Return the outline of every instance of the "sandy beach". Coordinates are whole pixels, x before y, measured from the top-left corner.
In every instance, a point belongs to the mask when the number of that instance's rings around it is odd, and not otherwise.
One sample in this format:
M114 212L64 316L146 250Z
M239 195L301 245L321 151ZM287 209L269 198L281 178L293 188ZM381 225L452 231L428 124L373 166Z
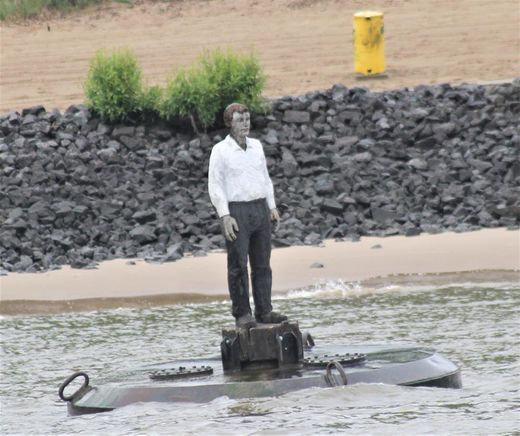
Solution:
M443 274L433 281L453 282L481 277L491 277L495 280L520 280L520 231L500 228L464 233L443 233L435 235L426 234L414 237L395 236L383 238L377 237L363 237L359 242L327 240L322 247L304 246L274 249L272 255L273 291L278 293L318 285L327 281L360 282L374 286L385 286L406 282L421 282L427 274ZM5 314L54 312L152 304L165 304L227 299L226 253L212 253L204 257L187 257L173 263L153 264L140 260L118 259L101 263L97 269L82 270L65 267L59 270L42 273L11 273L0 278L0 313ZM462 272L476 272L458 277L452 274ZM321 268L311 267L314 263L322 264Z
M174 69L191 64L205 50L228 48L244 53L253 52L257 54L268 78L264 95L269 96L296 95L342 83L349 87L366 86L374 90L385 90L422 84L442 83L481 82L512 79L518 75L520 69L518 24L520 19L520 8L515 0L404 0L352 1L326 0L227 0L211 1L192 0L167 2L135 2L135 6L115 2L63 17L56 16L20 24L1 24L0 79L0 111L18 110L41 103L49 110L56 108L63 109L83 101L83 86L90 60L98 49L111 50L124 47L132 49L142 64L145 83L163 85ZM353 66L352 17L356 11L373 8L382 11L385 17L385 41L387 76L365 81L356 80Z

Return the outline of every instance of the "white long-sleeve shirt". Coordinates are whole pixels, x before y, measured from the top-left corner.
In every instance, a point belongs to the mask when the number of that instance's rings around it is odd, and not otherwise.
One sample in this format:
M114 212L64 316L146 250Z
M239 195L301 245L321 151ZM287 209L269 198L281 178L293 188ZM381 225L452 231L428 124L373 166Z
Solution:
M229 214L228 202L250 201L262 198L266 198L270 210L276 207L272 182L268 173L265 156L260 141L252 138L246 138L246 150L242 149L229 134L224 140L214 145L210 157L208 177L208 188L211 201L220 217Z

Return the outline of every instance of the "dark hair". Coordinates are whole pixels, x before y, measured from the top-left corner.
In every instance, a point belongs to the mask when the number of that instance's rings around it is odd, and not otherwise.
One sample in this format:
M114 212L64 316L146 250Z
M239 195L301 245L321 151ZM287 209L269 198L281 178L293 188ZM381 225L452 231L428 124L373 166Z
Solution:
M235 113L240 113L238 114L249 112L249 109L245 105L238 103L230 103L232 104L228 105L224 111L223 117L225 126L230 128L233 117L234 112Z

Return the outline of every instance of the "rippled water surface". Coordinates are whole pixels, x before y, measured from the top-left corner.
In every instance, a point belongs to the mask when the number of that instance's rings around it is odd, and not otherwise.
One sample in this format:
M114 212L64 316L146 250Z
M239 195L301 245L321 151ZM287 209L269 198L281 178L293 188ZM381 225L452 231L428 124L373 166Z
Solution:
M223 302L136 309L122 309L57 315L4 317L1 321L2 340L1 377L1 434L305 434L414 434L510 434L519 430L520 388L518 354L520 287L517 283L499 283L412 287L387 286L383 289L371 290L341 283L330 283L311 290L290 293L276 300L276 307L298 320L302 331L310 331L317 342L362 344L367 343L416 343L433 347L461 366L464 388L460 390L406 387L364 384L330 389L311 389L295 392L278 397L236 400L220 398L204 405L152 403L131 405L108 413L68 417L65 404L58 399L57 388L66 377L76 370L88 371L93 386L116 373L156 362L219 353L220 329L231 321L228 304Z

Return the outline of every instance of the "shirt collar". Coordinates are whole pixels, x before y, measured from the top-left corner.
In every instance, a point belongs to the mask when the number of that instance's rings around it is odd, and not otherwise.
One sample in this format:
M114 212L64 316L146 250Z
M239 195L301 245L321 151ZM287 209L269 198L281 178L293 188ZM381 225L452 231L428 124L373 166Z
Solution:
M229 133L226 138L227 142L231 145L233 149L236 149L240 151L246 151L251 146L251 142L250 142L248 137L246 137L246 150L243 149Z

